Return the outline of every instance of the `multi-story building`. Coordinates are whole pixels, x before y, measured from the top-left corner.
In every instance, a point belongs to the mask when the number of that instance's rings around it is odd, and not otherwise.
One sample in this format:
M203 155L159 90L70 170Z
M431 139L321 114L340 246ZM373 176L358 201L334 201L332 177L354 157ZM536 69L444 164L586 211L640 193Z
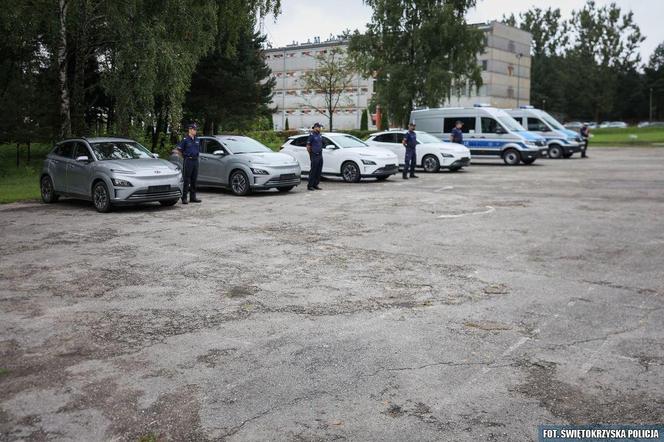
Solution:
M465 91L451 91L451 98L443 106L471 106L477 103L485 103L502 108L515 108L530 101L530 77L531 63L530 50L532 38L528 32L495 21L488 24L476 24L486 35L486 48L477 56L482 68L483 85L478 90L471 88ZM305 89L301 80L304 74L316 67L316 55L329 51L336 47L347 49L348 40L332 37L324 42L317 37L303 44L295 42L282 48L270 48L265 50L266 61L277 81L271 106L276 110L273 116L274 129L279 130L285 128L287 119L290 128L308 128L318 121L326 125L328 116L315 110L325 108L322 95ZM373 94L373 78L364 78L358 74L353 77L352 85L343 94L333 117L335 129L351 129L360 127L361 115L367 108ZM368 126L373 127L371 118Z

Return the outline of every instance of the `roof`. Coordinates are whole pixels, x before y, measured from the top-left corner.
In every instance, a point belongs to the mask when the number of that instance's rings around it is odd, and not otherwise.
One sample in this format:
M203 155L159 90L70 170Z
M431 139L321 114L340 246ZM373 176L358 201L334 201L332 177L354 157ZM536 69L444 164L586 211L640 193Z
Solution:
M61 140L57 143L60 143L70 141L84 140L90 143L111 142L124 142L128 141L135 142L137 141L130 138L120 137L70 137Z

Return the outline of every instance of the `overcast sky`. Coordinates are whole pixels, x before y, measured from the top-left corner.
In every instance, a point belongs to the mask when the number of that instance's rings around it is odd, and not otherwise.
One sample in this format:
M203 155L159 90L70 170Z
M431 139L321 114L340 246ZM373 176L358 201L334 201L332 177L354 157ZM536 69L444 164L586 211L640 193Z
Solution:
M371 10L360 0L282 0L282 14L275 19L271 17L265 18L263 31L267 33L269 41L276 47L288 44L295 40L301 43L318 36L325 40L330 34L336 35L345 29L364 29L371 16ZM664 16L664 0L596 0L598 6L614 2L625 11L632 9L636 21L646 39L641 46L641 57L646 62L657 45L664 41L664 26L661 21ZM469 13L468 22L483 22L501 19L503 14L523 12L536 5L542 6L542 2L519 0L479 0L476 8ZM552 0L546 4L560 9L566 19L570 16L573 9L578 9L584 3L579 0Z

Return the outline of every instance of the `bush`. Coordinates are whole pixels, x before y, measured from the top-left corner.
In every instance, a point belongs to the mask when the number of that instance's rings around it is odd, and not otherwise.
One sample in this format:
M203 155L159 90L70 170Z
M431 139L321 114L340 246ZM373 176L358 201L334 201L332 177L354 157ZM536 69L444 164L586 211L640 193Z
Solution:
M365 109L362 113L361 117L360 130L367 131L368 129L368 110Z

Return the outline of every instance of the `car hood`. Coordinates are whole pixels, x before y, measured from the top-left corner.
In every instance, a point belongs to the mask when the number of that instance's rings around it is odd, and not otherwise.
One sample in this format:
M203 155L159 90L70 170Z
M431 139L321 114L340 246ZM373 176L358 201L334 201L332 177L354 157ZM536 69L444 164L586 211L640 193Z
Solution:
M525 140L530 141L536 142L537 141L545 142L546 140L545 138L540 135L537 134L529 131L519 131L515 133L517 133L522 136Z
M273 166L291 166L296 164L295 160L289 155L277 152L266 152L264 153L248 153L234 154L235 158L249 163Z
M153 158L155 159L116 160L99 161L99 166L103 167L112 171L127 171L139 175L147 175L151 176L162 173L175 173L179 170L174 164L165 160Z
M349 150L359 154L360 155L365 157L382 158L388 158L397 157L392 151L379 147L371 146L368 148L346 148Z

